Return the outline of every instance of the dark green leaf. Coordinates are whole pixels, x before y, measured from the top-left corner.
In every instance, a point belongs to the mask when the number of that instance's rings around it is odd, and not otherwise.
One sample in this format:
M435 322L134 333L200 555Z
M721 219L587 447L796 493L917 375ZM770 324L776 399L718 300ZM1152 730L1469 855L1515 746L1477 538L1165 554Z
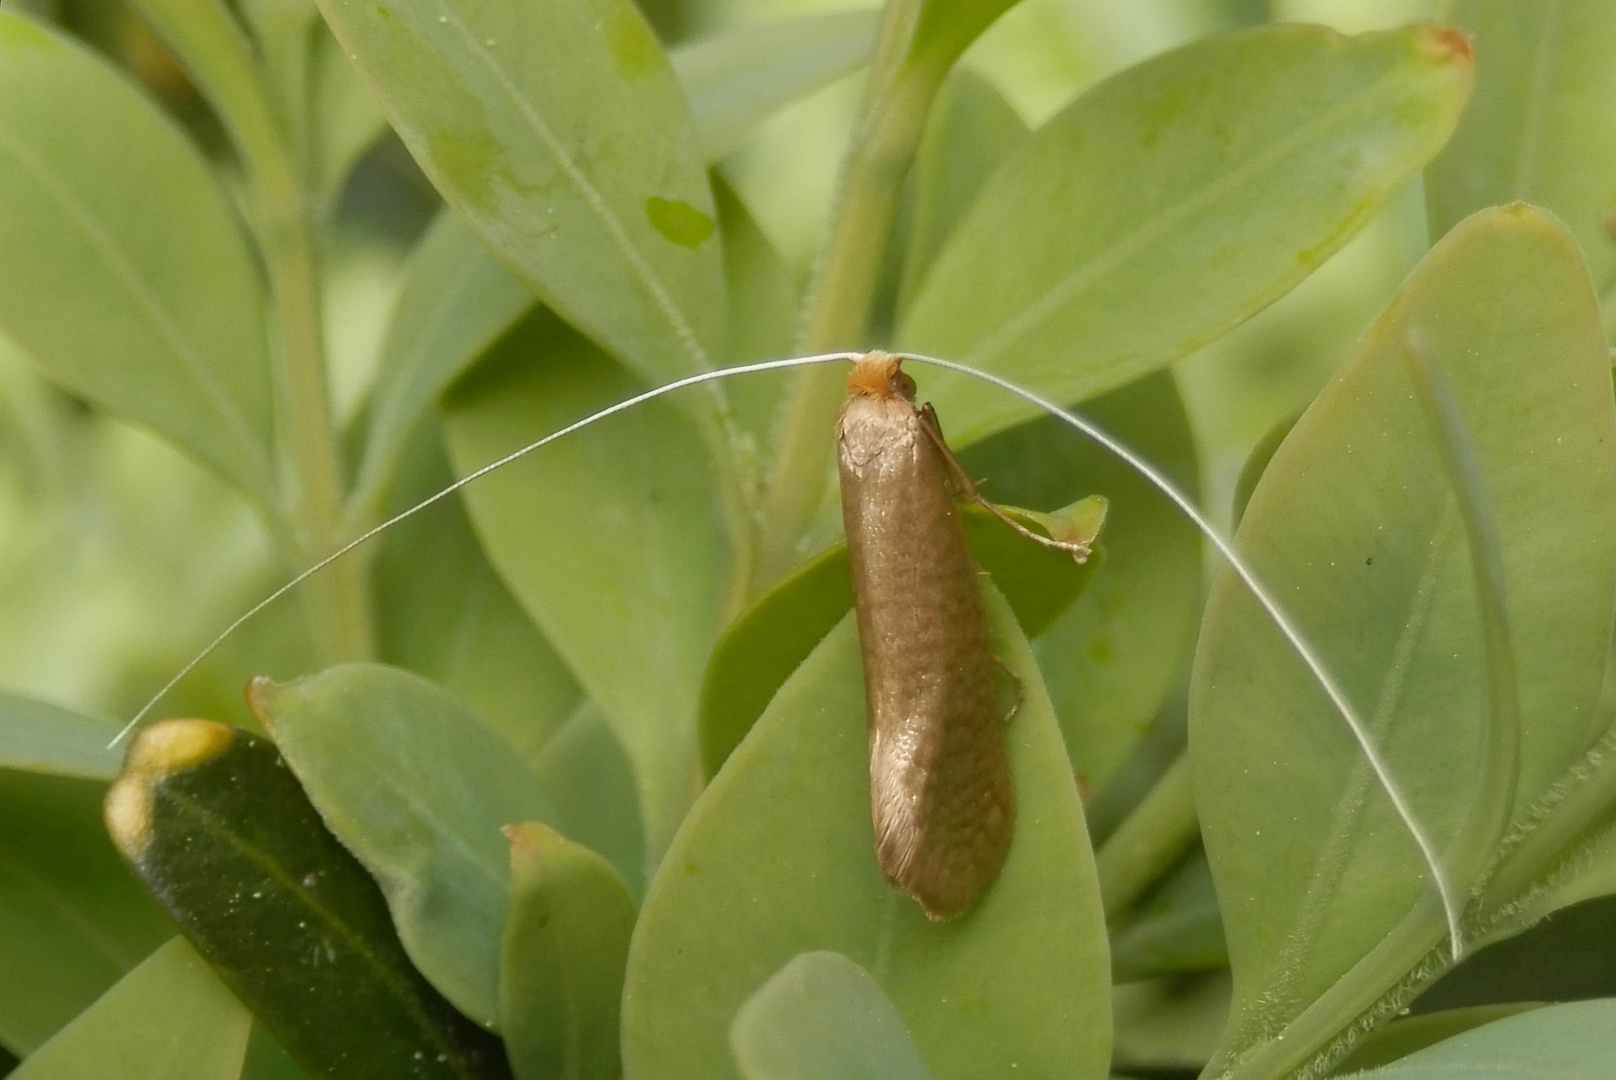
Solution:
M83 1010L172 934L172 929L118 857L101 823L100 804L105 785L58 777L0 771L0 973L0 1043L23 1056L33 1051Z
M929 1080L930 1075L895 1005L869 973L847 957L834 952L818 951L797 955L758 989L738 1011L729 1038L743 1080Z
M1063 402L1083 400L1138 378L1221 335L1289 289L1350 237L1388 196L1440 148L1457 119L1470 78L1469 53L1460 35L1426 25L1348 39L1318 27L1272 26L1208 37L1129 69L1085 94L1042 128L993 176L940 255L903 319L899 346L983 367ZM956 438L968 443L1028 415L1028 405L983 390L964 376L936 377L927 391Z
M284 685L256 679L250 689L251 703L330 828L380 883L404 946L417 966L458 1009L491 1028L497 1026L499 953L509 894L508 857L500 828L521 820L560 821L538 781L512 748L459 700L418 676L374 664L348 664Z
M929 1067L940 1080L1003 1075L1104 1077L1109 1043L1108 966L1097 888L1077 795L1037 668L1006 604L986 589L995 650L1022 682L1023 705L1005 729L1017 801L1016 835L1001 873L975 909L949 924L929 922L915 902L887 885L874 859L861 669L854 622L847 617L787 681L749 736L703 793L652 883L631 950L623 1016L625 1072L639 1079L737 1076L727 1040L735 1014L760 986L799 952L829 949L843 954L868 970L897 1006Z
M716 162L741 146L759 122L784 105L856 69L866 61L873 45L878 21L876 12L860 10L802 17L728 29L724 32L683 44L671 51L670 58L695 120L698 141L707 160Z
M252 1017L185 941L177 939L162 947L11 1073L12 1080L85 1080L92 1077L126 1080L238 1080L247 1044Z
M1237 536L1246 557L1332 671L1361 716L1436 850L1442 853L1491 793L1477 788L1487 676L1471 566L1453 490L1406 368L1411 331L1446 372L1500 530L1511 637L1515 646L1524 737L1516 815L1540 796L1583 754L1600 696L1616 582L1616 420L1609 385L1609 358L1591 282L1572 238L1548 216L1520 205L1480 213L1451 232L1416 269L1381 320L1284 441L1253 495ZM1210 596L1191 696L1191 744L1202 829L1223 906L1237 989L1235 1011L1217 1062L1240 1058L1261 1076L1300 1061L1401 981L1445 931L1421 858L1334 708L1243 586L1225 571ZM1285 1026L1327 993L1300 1035Z
M500 988L501 1026L517 1080L617 1080L622 1075L619 1044L619 1012L629 940L637 918L634 903L609 865L591 850L570 842L542 824L525 823L509 827L512 894L504 941Z
M116 723L17 695L0 692L0 768L96 780L111 780L118 774L122 753L110 745L120 726Z
M725 309L719 245L710 241L690 244L687 231L672 240L652 224L651 206L677 206L681 221L716 218L692 121L672 69L651 31L630 0L477 0L447 8L433 0L322 0L320 10L374 88L387 115L411 152L472 231L551 307L652 383L710 366L722 347Z
M692 798L698 680L719 623L728 554L713 508L717 503L714 481L696 431L672 405L654 401L530 455L465 490L470 516L492 563L543 634L566 661L634 763L651 859L664 850ZM606 404L621 400L637 389L630 376L548 311L540 309L517 329L445 402L445 427L452 460L462 475Z
M703 769L710 779L748 732L781 685L854 604L845 543L833 547L787 576L745 610L718 640L707 663L701 691L700 740ZM1098 550L1085 564L1077 564L1069 554L1034 544L979 506L966 504L960 516L974 557L1009 602L1024 633L1032 637L1042 632L1081 595L1104 559ZM1049 536L1045 523L1029 512L1007 506L1003 509L1025 527ZM1066 510L1099 511L1087 535L1092 539L1105 515L1103 499L1078 503Z
M272 413L261 287L231 209L196 150L169 120L95 56L21 17L0 14L0 251L0 328L68 389L157 430L260 500L269 497Z
M1426 184L1431 234L1437 238L1476 210L1517 200L1533 202L1558 214L1581 244L1598 287L1608 289L1616 278L1616 248L1610 232L1610 216L1616 209L1616 67L1609 60L1616 48L1616 8L1602 0L1558 0L1525 4L1502 0L1458 0L1447 5L1446 20L1471 36L1476 54L1476 85L1470 104L1452 139L1428 170Z
M1228 953L1211 873L1203 852L1197 851L1186 859L1143 904L1135 917L1127 921L1112 937L1113 976L1118 981L1131 981L1223 967L1228 963Z
M175 720L153 725L135 738L123 777L108 791L107 826L123 852L196 948L310 1074L360 1080L403 1077L454 1080L499 1080L510 1077L498 1041L455 1012L411 964L400 945L377 884L325 827L275 747L244 732L204 720Z

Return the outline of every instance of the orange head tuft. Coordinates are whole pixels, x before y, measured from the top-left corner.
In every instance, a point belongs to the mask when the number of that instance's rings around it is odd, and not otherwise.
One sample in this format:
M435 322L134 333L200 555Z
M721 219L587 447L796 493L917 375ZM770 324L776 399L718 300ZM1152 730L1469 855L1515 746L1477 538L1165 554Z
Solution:
M913 402L916 390L913 380L901 370L901 360L893 355L879 351L872 351L855 361L847 382L848 395L887 399L896 397Z

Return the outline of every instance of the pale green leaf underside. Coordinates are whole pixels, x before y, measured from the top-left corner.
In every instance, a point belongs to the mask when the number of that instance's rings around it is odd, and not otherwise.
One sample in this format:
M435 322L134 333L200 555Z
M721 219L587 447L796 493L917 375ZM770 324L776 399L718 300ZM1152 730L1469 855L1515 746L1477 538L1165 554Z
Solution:
M1472 568L1449 479L1409 378L1405 351L1411 327L1447 376L1499 529L1524 733L1516 813L1542 794L1578 756L1592 734L1616 587L1616 413L1609 390L1609 361L1590 281L1572 237L1540 211L1516 205L1478 214L1453 231L1414 272L1373 331L1293 429L1259 482L1240 526L1239 547L1327 664L1367 723L1423 827L1442 851L1475 812L1485 677ZM1226 921L1237 1000L1220 1062L1276 1039L1305 1006L1332 990L1339 1027L1370 1005L1443 933L1439 917L1404 942L1403 964L1336 983L1431 893L1421 861L1334 709L1238 581L1225 572L1209 597L1191 696L1191 745L1202 826ZM1312 1050L1294 1031L1283 1053Z

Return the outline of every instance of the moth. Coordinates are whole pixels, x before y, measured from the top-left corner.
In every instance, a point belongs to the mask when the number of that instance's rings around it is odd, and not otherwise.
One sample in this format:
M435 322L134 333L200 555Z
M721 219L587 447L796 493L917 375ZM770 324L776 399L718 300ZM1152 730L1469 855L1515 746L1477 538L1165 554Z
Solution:
M985 502L949 450L933 408L915 404L916 386L896 357L876 351L856 360L836 427L840 488L865 680L872 812L877 860L888 881L913 897L933 920L951 919L967 911L998 874L1011 844L1015 809L997 692L998 661L989 642L977 568L966 542L957 505L960 498L978 501L1033 540L1070 550L1080 561L1089 554L1086 544L1057 542L1030 532Z

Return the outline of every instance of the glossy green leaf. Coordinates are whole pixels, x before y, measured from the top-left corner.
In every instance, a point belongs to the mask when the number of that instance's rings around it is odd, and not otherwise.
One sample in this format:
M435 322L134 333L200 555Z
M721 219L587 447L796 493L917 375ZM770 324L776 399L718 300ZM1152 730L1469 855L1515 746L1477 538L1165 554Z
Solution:
M591 850L570 842L544 825L525 823L508 827L512 887L510 915L505 931L500 986L501 1029L517 1080L549 1080L555 1076L578 1080L617 1080L622 1075L619 1044L619 1011L629 940L637 917L634 903L610 866Z
M1581 244L1598 288L1607 289L1616 277L1616 247L1609 230L1610 215L1616 210L1616 67L1608 61L1616 47L1616 9L1601 0L1554 0L1526 5L1503 0L1458 0L1447 5L1445 19L1471 36L1476 56L1476 84L1470 105L1447 147L1428 169L1425 187L1432 235L1437 238L1475 210L1517 200L1533 202L1558 214Z
M1174 505L1124 463L1055 420L1046 418L1023 424L964 450L961 457L969 475L981 478L988 497L1031 507L1057 506L1088 492L1102 492L1111 504L1103 540L1105 559L1090 585L1033 644L1060 721L1073 767L1089 792L1102 793L1118 767L1155 720L1181 676L1202 606L1201 537ZM1081 412L1166 472L1185 492L1196 493L1199 469L1194 439L1172 374L1163 371L1085 404Z
M445 387L517 323L535 304L532 290L512 276L469 230L453 209L444 208L418 244L408 264L378 361L377 392L356 487L360 501L372 501L386 485L414 429Z
M252 705L331 829L380 883L402 943L416 965L459 1010L490 1027L496 1026L499 954L508 901L508 858L500 828L521 820L560 821L536 778L507 743L455 697L417 676L377 664L348 664L284 685L256 679L251 686Z
M1253 495L1237 536L1244 554L1333 672L1367 724L1425 831L1443 853L1476 808L1485 672L1471 564L1452 486L1407 370L1408 335L1415 333L1446 375L1500 531L1511 636L1515 644L1523 735L1518 814L1580 757L1600 691L1616 581L1616 413L1609 388L1609 360L1591 284L1573 239L1549 217L1520 205L1477 214L1448 235L1415 270L1382 319L1284 441ZM1225 571L1209 598L1191 697L1191 746L1203 833L1222 901L1236 983L1236 1007L1218 1062L1254 1054L1242 1065L1261 1077L1302 1059L1395 985L1445 933L1420 857L1333 707L1243 587ZM1286 1027L1323 995L1301 1030ZM1379 945L1372 964L1353 967Z
M211 1080L238 1080L246 1050L252 1017L187 943L178 938L164 945L10 1074L13 1080Z
M727 556L713 510L717 498L700 441L675 407L657 401L592 427L488 476L464 492L472 520L494 567L576 676L624 746L635 766L652 860L664 851L694 792L697 681L718 627ZM540 309L445 401L445 424L452 461L462 475L606 404L621 400L636 389L629 375L550 313Z
M173 934L171 926L124 867L101 824L100 804L105 785L60 777L0 771L0 973L0 1044L23 1056L35 1050Z
M602 856L611 865L636 903L643 898L646 884L646 844L634 770L623 747L592 703L585 702L557 729L531 763L572 839Z
M315 1080L297 1065L261 1023L255 1023L248 1043L246 1059L241 1074L242 1080Z
M899 287L898 310L905 311L938 254L995 169L1028 135L1028 126L990 82L962 67L948 77L934 104L912 166L913 190L907 241Z
M566 666L511 595L479 547L460 499L453 499L399 524L382 536L373 569L376 632L382 661L412 670L456 695L505 738L531 767L582 701L582 692ZM444 488L453 479L436 421L423 421L404 464L388 512L395 513Z
M930 1075L895 1005L869 973L847 957L833 951L804 952L787 963L754 993L739 1010L729 1036L742 1080L929 1080Z
M1243 516L1252 494L1274 456L1296 423L1297 415L1291 415L1284 418L1268 430L1251 450L1236 481L1233 503L1233 520L1237 524Z
M834 547L795 570L747 608L721 636L708 661L701 688L700 743L704 773L710 779L746 735L785 680L854 605L846 543ZM961 518L973 557L1006 597L1024 634L1037 636L1082 594L1104 560L1103 548L1079 565L1066 553L1039 546L1014 531L979 505L962 505ZM1104 499L1084 500L1067 509L1099 513L1086 536L1092 540L1105 516ZM1001 508L1024 527L1050 536L1046 525L1029 512L1012 507Z
M676 47L669 56L694 116L698 142L707 160L715 162L741 147L758 123L783 106L849 73L867 61L875 39L879 14L872 9L808 16L737 27Z
M1365 1080L1470 1080L1478 1076L1506 1076L1523 1080L1584 1080L1605 1074L1616 1051L1616 998L1544 1007L1494 1022L1459 1035L1386 1066L1359 1075Z
M66 388L165 434L247 492L266 499L270 484L271 402L261 287L231 209L196 150L162 113L88 51L12 13L0 16L0 234L0 329Z
M116 723L17 695L0 692L0 768L95 780L111 780L118 774L123 753L110 745L120 726Z
M409 150L474 233L550 306L652 383L708 367L723 344L724 297L719 243L659 229L653 206L676 207L679 220L716 219L691 118L673 71L652 32L629 0L477 0L447 8L433 0L322 0L320 10L366 77Z
M1539 1003L1519 1003L1506 1005L1485 1005L1401 1018L1380 1029L1364 1040L1337 1068L1338 1073L1351 1073L1387 1064L1481 1026L1540 1007Z
M1079 801L1036 666L1007 606L988 588L988 610L996 652L1023 683L1023 705L1005 729L1017 801L1015 836L1001 874L975 909L954 922L932 923L912 900L888 886L873 856L862 679L855 625L848 616L786 682L754 729L697 802L652 884L631 949L623 1016L625 1073L635 1077L737 1077L727 1042L731 1024L742 1005L790 959L805 951L833 950L866 968L894 1002L931 1071L942 1080L1011 1074L1096 1080L1105 1075L1110 1030L1106 949L1096 883Z
M1392 192L1440 148L1456 121L1471 76L1468 49L1459 35L1426 25L1347 39L1318 27L1272 26L1208 37L1124 71L1084 95L1037 132L993 177L937 259L901 323L899 346L980 366L1062 401L1079 401L1135 380L1227 331L1293 286L1350 237ZM956 376L937 376L926 390L956 438L968 443L1028 415L1029 407Z
M326 828L274 745L241 731L198 719L155 724L135 738L124 774L107 794L106 823L118 846L198 951L310 1074L366 1080L406 1076L420 1080L509 1080L499 1042L455 1011L411 964L399 942L377 883Z

